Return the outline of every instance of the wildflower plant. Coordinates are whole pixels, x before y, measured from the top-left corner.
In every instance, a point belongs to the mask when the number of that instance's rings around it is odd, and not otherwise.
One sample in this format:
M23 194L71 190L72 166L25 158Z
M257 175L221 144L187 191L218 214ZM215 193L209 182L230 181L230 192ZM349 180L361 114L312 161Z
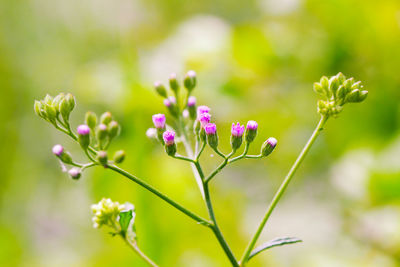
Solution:
M252 120L247 122L246 126L238 122L232 123L230 139L231 149L230 153L223 153L219 148L219 137L216 123L212 120L211 109L204 105L197 106L196 98L192 94L197 84L197 79L195 71L189 71L185 76L181 86L176 74L172 74L169 79L169 91L160 81L154 84L156 92L163 98L164 104L172 120L167 123L165 114L156 114L152 116L154 127L147 130L146 134L150 137L158 140L170 157L188 162L191 166L208 212L208 219L204 218L196 214L136 176L117 166L125 157L125 153L122 149L114 153L110 158L108 154L108 149L111 143L120 133L120 127L110 112L104 112L99 119L94 112L88 111L85 116L85 123L78 126L76 132L72 130L69 118L71 113L75 106L75 98L70 94L61 93L54 98L48 95L43 100L35 101L34 107L36 114L51 124L58 130L66 134L79 143L88 160L88 163L77 163L64 147L58 144L53 147L52 152L64 166L70 166L68 172L72 179L79 179L86 169L96 166L102 166L127 178L166 202L204 227L209 228L216 238L232 266L245 266L249 260L261 252L276 246L300 242L300 239L291 237L278 238L267 242L255 248L256 243L270 216L311 147L324 127L329 118L338 116L346 103L362 102L367 96L368 92L364 90L361 82L357 82L352 78L348 79L341 73L329 78L323 76L319 82L314 84L314 90L324 98L318 101L317 110L321 116L316 128L286 176L269 205L262 220L248 244L239 261L233 253L225 239L217 221L214 211L209 188L214 177L227 166L237 161L247 159L262 159L270 155L277 146L277 140L273 137L267 138L260 148L260 153L256 155L248 155L250 146L257 136L258 123ZM119 236L145 261L152 266L158 266L140 250L136 240L135 219L135 213L132 203L120 204L109 199L103 199L97 204L92 205L94 228L106 226L112 229L112 235ZM214 170L207 174L203 170L200 160L207 145L221 158L221 162ZM178 151L177 142L183 143L185 152Z

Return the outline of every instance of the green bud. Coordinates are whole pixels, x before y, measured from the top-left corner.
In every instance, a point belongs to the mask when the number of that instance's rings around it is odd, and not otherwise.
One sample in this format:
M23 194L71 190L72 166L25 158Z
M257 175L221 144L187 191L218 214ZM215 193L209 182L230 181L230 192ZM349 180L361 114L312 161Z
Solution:
M104 124L100 124L97 126L96 133L96 137L100 146L101 147L105 142L108 136L108 130L106 125Z
M167 93L166 89L163 84L160 83L162 82L155 82L154 85L155 89L158 94L164 98L167 98Z
M44 110L46 114L47 119L52 122L55 123L56 119L57 113L56 109L51 105L45 104L44 109Z
M325 96L326 94L326 92L320 83L314 83L314 87L313 87L315 92L321 95Z
M120 131L120 127L118 123L119 122L113 121L111 121L108 126L108 134L110 139L112 139L117 136L119 135Z
M206 135L207 139L207 142L211 148L216 149L218 146L218 137L217 133L213 134L210 134Z
M337 91L337 98L343 100L345 98L346 94L347 94L346 89L344 85L340 85L338 90Z
M174 74L173 72L170 76L169 80L169 84L171 89L172 90L176 93L178 92L179 88L179 84L177 80L175 72Z
M355 89L351 91L346 97L345 101L348 102L359 102L360 97L360 93L361 93L359 89Z
M360 94L359 101L357 102L362 102L363 101L367 98L368 94L368 91L364 90L363 91L362 90Z
M64 122L68 122L69 121L69 117L71 112L68 100L65 98L64 98L59 105L59 110L64 121Z
M71 164L73 163L72 156L68 153L70 152L63 152L61 155L57 156L63 163L67 164Z
M359 81L354 83L353 83L351 87L351 89L358 89L362 88L361 81Z
M184 85L186 89L190 92L195 88L197 81L196 73L195 72L191 70L192 71L188 71L184 78Z
M166 153L170 156L174 156L176 154L177 150L176 143L174 143L170 145L165 145L165 149Z
M329 89L332 93L335 97L336 96L336 92L338 89L340 84L339 82L339 78L337 76L333 76L329 81Z
M68 93L65 97L65 98L67 101L69 108L70 113L74 108L76 104L74 96L70 93Z
M44 103L47 105L52 105L53 101L53 97L52 97L48 94L47 93L44 99Z
M91 111L88 111L85 116L85 121L86 125L88 125L91 130L94 131L97 124L97 117L95 113Z
M322 76L324 77L321 77L320 82L321 86L324 90L325 91L325 95L329 98L331 95L331 93L329 89L329 80L326 76Z
M113 157L114 162L118 164L123 162L125 158L126 154L124 150L118 150L120 151L116 151Z
M110 112L106 112L102 114L100 118L100 123L107 125L112 121L112 114Z
M277 144L277 140L275 138L271 137L264 142L262 146L261 151L262 156L266 157L267 156L272 153L272 152L275 148Z
M344 74L340 72L335 76L337 76L339 84L340 85L344 83L346 79L347 78L343 75Z
M243 137L241 136L235 136L231 135L230 141L232 149L235 151L235 150L239 149L243 141Z
M96 158L99 163L104 166L107 166L108 162L108 158L107 153L106 151L99 151Z
M39 116L43 118L42 109L42 105L40 101L35 100L34 105L34 109L36 114Z
M60 105L62 101L65 97L64 93L61 93L57 95L53 100L52 104L55 108L58 114L60 111Z

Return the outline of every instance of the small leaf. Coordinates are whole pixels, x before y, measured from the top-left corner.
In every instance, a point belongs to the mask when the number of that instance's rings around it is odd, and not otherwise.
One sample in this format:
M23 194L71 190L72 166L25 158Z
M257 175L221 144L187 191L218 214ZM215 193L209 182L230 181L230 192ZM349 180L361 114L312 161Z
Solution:
M249 260L261 252L265 250L269 249L273 247L280 246L288 244L298 243L299 242L303 242L300 239L292 237L287 237L283 238L277 238L267 242L256 248L252 251L248 259Z
M129 211L124 211L120 212L119 217L119 223L121 227L121 231L123 235L125 235L128 229L130 223L133 217L132 212L132 210L127 210Z

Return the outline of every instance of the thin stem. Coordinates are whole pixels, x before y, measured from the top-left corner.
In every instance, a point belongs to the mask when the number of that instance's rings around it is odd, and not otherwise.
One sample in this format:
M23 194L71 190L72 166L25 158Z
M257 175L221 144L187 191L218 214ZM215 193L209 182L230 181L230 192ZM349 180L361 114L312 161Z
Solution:
M124 176L143 187L149 191L165 201L180 211L185 214L199 223L204 225L210 228L212 224L208 221L204 219L190 211L171 199L167 196L156 189L133 175L122 169L114 165L108 165L107 167L112 170Z
M125 237L125 239L121 234L121 236L124 240L127 245L134 250L137 255L141 258L149 265L154 267L158 267L158 265L152 261L149 257L142 252L136 243L133 243L128 240L129 239Z
M239 266L237 261L229 246L223 236L218 226L213 209L209 193L208 183L204 183L205 200L210 218L213 223L213 225L211 228L224 251L233 266Z
M205 183L207 183L217 174L228 164L229 160L229 158L236 152L234 151L233 151L225 157L223 162L205 179Z
M196 163L195 162L193 159L179 155L180 154L175 154L177 155L172 156L173 158L182 160L187 161L192 163Z
M241 266L244 266L248 260L249 256L257 241L271 214L282 196L295 173L298 168L301 164L311 147L322 130L325 124L329 117L325 116L321 116L321 118L316 128L310 138L297 158L283 182L274 196L255 234L248 245L242 257L241 262Z
M223 153L218 150L218 148L213 148L214 151L220 156L225 159L226 157Z
M228 163L232 163L243 158L245 158L245 157L247 154L249 149L250 143L247 143L246 141L244 152L240 155L236 157L231 159Z
M200 157L206 146L206 142L203 142L199 152L198 152L195 160L198 161Z

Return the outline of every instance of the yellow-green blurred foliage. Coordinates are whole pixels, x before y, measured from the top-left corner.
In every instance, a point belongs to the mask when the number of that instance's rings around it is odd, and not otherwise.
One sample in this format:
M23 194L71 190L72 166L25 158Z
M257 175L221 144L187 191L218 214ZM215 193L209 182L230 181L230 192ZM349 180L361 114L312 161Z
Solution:
M122 133L111 149L127 149L127 159L122 166L200 214L206 216L204 205L188 164L168 158L160 146L146 138L145 131L150 126L152 113L166 112L161 99L153 92L152 83L156 80L166 81L169 73L175 72L182 76L189 68L198 72L198 87L194 92L200 103L209 105L219 129L221 149L227 152L229 148L229 127L232 122L254 119L260 123L259 135L251 149L255 154L266 137L273 136L279 140L278 148L269 158L256 161L242 161L225 169L212 183L213 202L223 231L234 252L239 257L261 218L273 194L317 123L316 97L311 85L323 75L333 75L340 71L363 82L370 95L364 103L346 106L338 119L331 119L297 174L262 235L259 242L282 236L294 236L304 239L303 243L273 249L256 257L248 266L400 266L400 136L399 131L400 67L400 2L395 0L374 1L360 0L251 0L247 1L121 0L3 0L0 4L0 115L1 126L0 231L0 266L146 266L122 241L91 227L89 206L106 196L120 202L130 201L136 205L139 243L145 252L162 266L228 266L228 262L210 231L194 222L126 179L102 168L90 170L78 181L71 180L61 170L50 148L60 142L79 159L84 158L78 146L35 115L33 111L33 101L44 97L45 93L72 92L77 98L77 107L72 116L73 126L83 122L84 113L89 109L99 113L110 110L122 126ZM217 163L207 150L203 160L206 170L213 168Z

